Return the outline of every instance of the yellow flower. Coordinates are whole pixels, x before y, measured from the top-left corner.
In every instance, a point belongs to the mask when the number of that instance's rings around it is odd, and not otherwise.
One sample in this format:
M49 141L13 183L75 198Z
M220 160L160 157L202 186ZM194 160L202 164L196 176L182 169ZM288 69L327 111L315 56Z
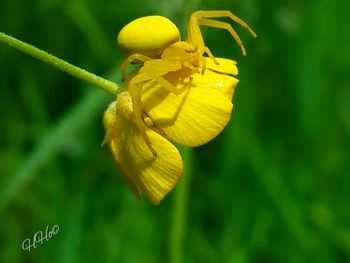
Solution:
M124 179L136 196L140 199L143 191L153 204L159 204L164 197L176 184L182 175L183 167L181 156L176 148L169 140L167 136L176 142L190 146L196 146L206 143L218 134L228 122L232 109L231 99L238 80L230 76L212 71L208 62L208 67L203 75L196 73L191 75L187 70L178 72L165 77L174 84L188 77L193 77L192 86L187 91L177 96L163 89L160 85L152 86L152 82L146 83L142 95L142 108L149 117L148 121L151 126L146 128L146 133L153 147L157 153L157 157L152 154L136 124L131 97L128 91L124 91L118 96L117 101L112 103L105 112L103 121L106 132L104 144L108 144L117 163L121 170ZM237 69L235 67L226 69L232 73L237 73ZM235 65L232 60L229 65ZM126 81L125 88L129 87ZM163 131L166 136L162 135Z
M229 32L241 48L244 56L245 49L237 34L230 24L214 20L215 17L227 17L244 27L255 37L255 34L246 23L228 11L198 11L191 15L188 25L188 40L180 41L179 29L169 20L159 16L151 16L138 19L131 22L122 29L118 36L118 44L123 52L129 56L124 62L121 67L124 90L105 112L103 120L106 132L104 143L109 145L115 159L122 171L122 175L136 196L140 199L143 192L153 204L159 204L164 197L176 184L182 176L183 166L182 160L178 151L171 141L187 146L194 147L202 145L210 141L222 131L230 119L233 107L232 98L238 81L235 77L238 73L235 61L222 58L215 58L205 44L200 31L200 26L206 26L225 29ZM126 78L125 69L129 63L141 63L141 65Z

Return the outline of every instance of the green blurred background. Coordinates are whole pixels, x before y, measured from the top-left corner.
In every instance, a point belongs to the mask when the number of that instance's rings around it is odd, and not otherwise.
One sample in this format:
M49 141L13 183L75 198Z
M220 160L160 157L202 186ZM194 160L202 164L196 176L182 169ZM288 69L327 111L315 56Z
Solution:
M123 58L117 49L115 42L117 32L129 21L145 15L158 14L171 18L180 28L185 39L185 25L190 14L196 10L229 9L249 23L259 36L255 41L244 29L235 26L246 45L248 56L244 58L226 31L214 29L204 30L206 42L215 55L235 59L239 62L240 80L234 99L235 111L229 124L222 134L207 145L185 152L186 179L157 206L137 201L121 179L108 149L100 147L104 134L101 122L103 111L113 98L103 92L7 46L0 44L0 262L255 262L344 262L350 259L350 50L350 2L344 0L278 1L202 1L198 0L160 1L114 1L2 0L0 8L0 30L39 47L88 70L119 83L118 66ZM21 250L22 242L37 232L55 224L60 226L59 234L30 252Z

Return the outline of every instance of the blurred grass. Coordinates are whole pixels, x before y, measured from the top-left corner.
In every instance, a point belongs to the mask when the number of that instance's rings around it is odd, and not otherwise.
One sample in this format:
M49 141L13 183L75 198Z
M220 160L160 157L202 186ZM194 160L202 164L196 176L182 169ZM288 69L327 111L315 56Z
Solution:
M96 116L103 104L108 102L106 94L93 90L88 92L79 102L76 107L72 109L63 117L61 122L56 125L44 135L38 145L21 165L18 169L18 171L5 187L0 197L0 212L12 198L20 192L25 184L28 183L41 167L44 164L55 155L58 150L70 139L67 135L73 136L79 130L85 128L90 120Z
M168 262L170 245L174 242L173 261L193 262L346 262L350 257L350 164L349 160L350 108L350 27L350 2L343 0L265 2L251 1L163 1L108 1L101 4L95 1L32 1L30 10L18 1L3 0L0 11L0 30L40 47L79 66L101 75L113 68L122 58L115 46L115 36L122 26L134 18L155 13L168 16L180 26L183 33L188 15L198 9L229 9L248 22L259 35L255 41L242 29L236 28L246 45L248 56L243 58L227 33L216 29L204 29L206 42L215 55L236 59L239 63L240 81L234 99L235 112L229 125L220 136L205 146L193 150L193 162L190 188L180 210L173 209L180 187L173 192L157 207L137 202L120 178L107 148L99 147L104 135L101 123L102 113L109 100L102 92L92 91L83 83L4 46L0 46L0 195L10 192L12 197L0 213L0 262ZM22 241L48 225L60 225L59 235L29 253L21 249ZM73 112L79 112L62 133L66 136L51 137L52 145L46 136L60 132L56 130ZM7 187L20 172L29 175L16 192ZM53 147L30 169L26 169L45 143ZM118 82L118 74L111 78Z

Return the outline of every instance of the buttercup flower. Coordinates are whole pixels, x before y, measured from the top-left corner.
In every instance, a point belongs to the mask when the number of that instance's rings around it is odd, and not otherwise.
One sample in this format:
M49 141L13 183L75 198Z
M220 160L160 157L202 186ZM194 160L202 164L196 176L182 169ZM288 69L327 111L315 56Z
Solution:
M237 42L245 55L245 50L238 36L231 26L227 23L209 19L213 17L228 17L241 25L255 35L248 25L228 11L199 11L192 14L188 27L188 41L181 41L176 26L170 21L165 18L158 16L147 17L135 20L123 28L118 37L118 44L129 56L122 66L122 77L124 81L124 90L108 108L105 113L103 121L106 132L104 144L108 144L117 163L122 171L122 175L136 196L141 199L142 191L153 204L159 204L164 197L176 184L182 176L183 166L181 157L177 149L171 141L187 146L194 147L202 145L210 141L220 133L228 123L233 109L232 98L238 81L235 77L238 73L235 61L222 58L215 58L205 44L198 26L202 25L227 29ZM132 61L142 64L126 78L125 69ZM205 57L205 53L210 57Z
M153 147L157 153L157 157L152 154L136 124L130 93L126 90L119 95L116 101L111 104L105 112L103 121L106 132L104 144L108 144L125 180L137 197L141 199L141 192L144 192L153 204L159 204L162 199L176 184L181 177L183 169L182 159L176 147L170 142L169 138L178 143L190 146L196 146L206 143L218 134L226 125L230 117L232 109L231 99L238 80L233 77L217 73L208 68L204 74L196 73L190 75L193 79L191 87L185 92L177 96L164 89L158 84L152 86L152 82L146 83L142 95L142 108L151 122L146 129L146 133ZM181 85L182 79L189 77L190 72L183 70L170 75L166 78L174 84ZM124 85L127 89L129 81Z

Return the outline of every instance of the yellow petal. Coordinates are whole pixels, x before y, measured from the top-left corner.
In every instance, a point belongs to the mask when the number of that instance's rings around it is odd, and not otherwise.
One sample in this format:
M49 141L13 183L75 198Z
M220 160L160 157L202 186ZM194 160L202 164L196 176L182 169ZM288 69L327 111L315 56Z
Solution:
M210 70L206 69L205 74L196 74L195 73L193 83L198 87L206 87L218 90L218 91L222 92L227 95L227 98L231 101L234 94L234 90L237 85L239 81L238 79L228 75L224 74L219 74Z
M238 75L237 61L236 63L236 61L223 58L215 58L216 61L217 59L218 64L215 63L212 59L208 58L206 58L206 68L208 68L216 72L224 74L234 75L234 76Z
M153 147L157 153L157 157L152 154L133 119L130 96L126 91L118 96L117 103L109 106L104 116L104 123L106 131L106 135L113 133L112 138L106 138L105 143L109 144L113 155L122 172L123 177L137 197L141 198L141 192L144 192L152 204L159 204L163 198L176 184L182 176L183 169L183 165L181 157L176 147L165 138L151 129L147 129L146 132L150 140Z
M143 86L142 99L142 108L155 124L155 126L163 130L166 135L176 142L184 145L194 147L202 145L208 142L218 135L227 124L230 118L232 110L232 105L231 100L234 89L238 81L234 78L227 75L217 73L207 69L204 75L200 74L192 74L187 68L179 71L167 74L165 78L178 88L183 87L190 76L193 78L191 87L179 95L175 95L153 81L145 82Z

